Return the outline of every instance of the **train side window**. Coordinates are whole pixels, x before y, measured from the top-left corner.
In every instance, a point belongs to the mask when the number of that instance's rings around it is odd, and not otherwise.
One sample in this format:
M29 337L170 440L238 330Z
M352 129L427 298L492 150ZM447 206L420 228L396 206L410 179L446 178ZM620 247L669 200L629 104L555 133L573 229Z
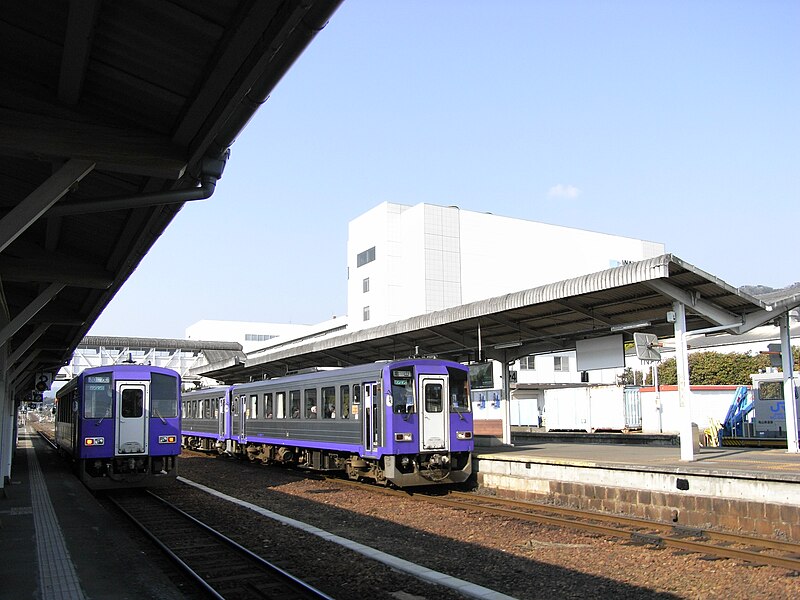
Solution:
M203 418L208 419L212 418L211 417L211 403L210 399L207 399L203 401Z
M276 392L276 400L277 418L282 419L286 418L287 412L286 396L285 392Z
M142 417L143 413L144 400L143 391L140 389L129 389L131 388L122 390L121 409L121 416L124 418L137 418Z
M332 419L336 417L336 391L334 386L322 388L321 392L323 412L323 418L328 419Z
M311 419L316 419L318 410L317 405L317 392L316 388L304 389L304 413L306 418Z
M341 418L345 419L349 418L350 412L350 389L348 385L342 385L340 388Z
M290 390L289 393L289 406L290 410L288 412L289 418L296 419L300 419L300 396L301 398L300 390Z
M258 418L258 395L250 395L250 409L249 418L254 419Z
M264 393L264 417L267 419L273 419L273 400L272 393Z

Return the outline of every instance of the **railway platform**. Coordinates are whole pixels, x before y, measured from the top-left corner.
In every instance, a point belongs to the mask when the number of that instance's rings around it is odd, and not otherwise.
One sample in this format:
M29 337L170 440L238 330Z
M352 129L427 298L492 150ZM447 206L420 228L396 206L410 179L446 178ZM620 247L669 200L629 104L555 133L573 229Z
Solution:
M800 542L800 454L788 453L786 449L731 447L701 447L692 461L681 461L679 447L668 445L632 445L615 443L572 443L550 442L541 437L515 439L513 446L476 446L473 462L479 485L499 495L663 521L688 528L712 528Z
M138 544L116 525L111 515L69 470L65 462L30 427L20 430L11 479L0 493L0 599L78 600L82 598L101 599L125 599L158 598L164 600L176 600L185 597L152 561L165 559L143 555Z

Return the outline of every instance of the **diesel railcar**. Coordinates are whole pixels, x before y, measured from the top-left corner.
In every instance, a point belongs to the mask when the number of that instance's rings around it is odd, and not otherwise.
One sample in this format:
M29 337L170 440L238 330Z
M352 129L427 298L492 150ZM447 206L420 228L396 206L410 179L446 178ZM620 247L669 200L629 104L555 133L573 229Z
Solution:
M352 479L369 479L381 484L402 487L465 482L471 474L471 459L474 446L468 368L456 362L433 359L408 359L305 373L243 384L184 393L182 399L183 445L190 448L223 452L263 463L283 463L318 471L341 471Z
M60 451L72 460L80 478L88 488L95 490L134 487L156 486L174 481L177 475L177 457L180 453L180 376L173 370L152 366L125 364L87 369L62 387L56 394L55 440Z

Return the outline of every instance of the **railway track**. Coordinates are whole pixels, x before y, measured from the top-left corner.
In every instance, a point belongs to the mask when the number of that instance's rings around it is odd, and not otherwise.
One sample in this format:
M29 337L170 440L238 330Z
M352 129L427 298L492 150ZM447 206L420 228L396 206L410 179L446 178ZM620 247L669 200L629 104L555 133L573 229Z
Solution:
M800 573L800 544L758 537L681 526L620 515L597 513L563 507L541 505L528 502L482 496L473 493L451 492L445 497L426 497L428 501L466 509L476 509L498 515L532 521L542 524L569 528L627 539L632 542L739 560L756 565L770 565Z
M329 596L260 557L159 497L151 492L128 493L109 495L108 499L129 518L191 578L212 598L231 600L261 598L277 600L332 600Z
M446 495L419 493L380 488L369 486L377 493L395 494L414 500L438 504L466 510L473 510L504 517L625 539L633 543L663 547L710 556L740 560L753 565L769 565L800 573L800 544L784 541L696 528L691 528L619 515L592 512L564 507L546 505L450 490ZM338 484L359 486L364 484L336 479Z

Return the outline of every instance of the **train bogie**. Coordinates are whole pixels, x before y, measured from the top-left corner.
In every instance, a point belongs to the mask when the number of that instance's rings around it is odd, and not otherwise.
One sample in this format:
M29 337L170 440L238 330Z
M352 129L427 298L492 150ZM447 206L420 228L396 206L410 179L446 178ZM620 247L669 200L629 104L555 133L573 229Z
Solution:
M354 479L368 479L383 484L401 487L464 482L470 477L473 427L470 405L467 368L455 362L430 359L411 359L301 374L221 388L186 393L183 397L183 442L186 447L219 451L261 462L287 464L317 471L339 471Z
M173 482L177 474L177 457L180 453L180 376L174 371L157 367L127 364L87 369L57 392L56 443L60 451L71 459L81 480L91 489L110 489L130 487L156 486Z

